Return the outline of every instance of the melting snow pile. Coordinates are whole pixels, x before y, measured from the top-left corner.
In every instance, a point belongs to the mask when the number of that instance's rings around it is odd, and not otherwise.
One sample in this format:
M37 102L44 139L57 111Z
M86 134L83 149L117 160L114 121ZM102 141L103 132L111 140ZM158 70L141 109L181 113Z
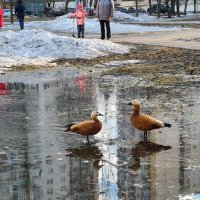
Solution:
M150 16L146 14L139 14L139 16L137 17L135 17L129 14L124 13L119 11L115 11L114 14L114 20L119 21L134 21L136 22L139 21L137 22L154 21L158 19L154 16Z
M56 59L61 58L91 58L105 55L109 53L126 53L130 50L127 47L117 44L111 42L106 40L94 39L76 39L71 37L61 36L56 35L44 30L25 30L17 32L9 31L4 31L0 33L0 42L1 46L0 57L1 61L0 63L0 67L9 67L13 65L29 64L36 65L42 65Z

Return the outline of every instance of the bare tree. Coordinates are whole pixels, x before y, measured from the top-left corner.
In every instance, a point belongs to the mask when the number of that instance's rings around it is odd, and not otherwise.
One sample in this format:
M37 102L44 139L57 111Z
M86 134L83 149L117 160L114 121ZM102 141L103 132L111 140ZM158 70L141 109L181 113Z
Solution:
M152 5L152 1L150 0L149 0L149 7L150 9ZM150 14L152 14L151 12Z
M160 18L160 12L161 8L160 10L161 6L161 0L157 0L157 17Z
M171 11L169 5L169 0L166 0L166 4L168 16L168 18L171 18Z
M138 17L138 0L136 0L136 17Z
M175 8L176 0L171 0L171 14L174 15L175 15L176 11L175 13Z
M70 1L71 0L65 0L65 13L67 13L68 9L68 5Z
M197 13L197 8L196 10L197 6L197 0L194 0L194 13Z
M185 0L184 15L186 15L188 2L190 0Z
M180 0L178 0L176 1L177 5L177 16L180 17Z

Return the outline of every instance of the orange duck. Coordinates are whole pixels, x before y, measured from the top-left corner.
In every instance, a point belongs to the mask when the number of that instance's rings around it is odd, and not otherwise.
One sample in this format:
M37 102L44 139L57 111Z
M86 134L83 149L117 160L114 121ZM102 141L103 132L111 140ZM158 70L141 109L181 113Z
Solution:
M83 135L87 137L87 142L89 142L89 137L90 135L94 135L98 133L101 129L102 127L102 123L97 118L97 116L104 116L98 112L95 111L91 113L91 119L93 120L88 120L74 124L67 125L64 127L68 128L65 130L65 132L70 131Z
M132 105L134 111L131 116L131 122L134 128L144 131L144 140L147 140L147 131L152 131L150 130L157 129L167 127L171 127L171 124L167 123L165 123L154 118L148 115L147 115L140 113L141 105L139 101L137 100L132 100L132 102L127 105Z

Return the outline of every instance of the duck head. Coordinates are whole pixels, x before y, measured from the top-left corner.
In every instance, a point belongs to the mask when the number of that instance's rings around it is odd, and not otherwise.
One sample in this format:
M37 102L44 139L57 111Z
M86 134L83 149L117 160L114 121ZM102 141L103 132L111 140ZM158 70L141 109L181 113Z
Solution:
M98 116L104 116L102 114L96 111L94 111L91 113L91 117L94 121L97 117Z
M141 107L141 105L139 101L135 99L134 99L129 103L128 104L128 105L132 105L133 109L136 111L140 111Z

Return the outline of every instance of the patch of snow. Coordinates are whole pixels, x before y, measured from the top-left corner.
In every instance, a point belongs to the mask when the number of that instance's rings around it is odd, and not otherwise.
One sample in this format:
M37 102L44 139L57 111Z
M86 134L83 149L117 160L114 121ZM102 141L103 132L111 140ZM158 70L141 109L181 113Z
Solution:
M121 54L128 53L129 48L125 46L117 44L107 40L93 39L78 39L70 37L57 35L44 30L34 30L25 30L17 32L11 31L6 31L0 32L0 42L1 46L0 57L1 60L0 67L9 67L13 65L27 64L32 65L44 65L47 63L59 58L87 58L87 59L106 55L109 53L119 53Z
M179 196L179 200L200 200L200 194L190 194L186 195L181 195Z
M179 40L190 42L200 42L200 37L196 38L180 38Z
M104 64L106 65L117 66L125 64L135 64L143 62L139 60L126 60L124 61L112 61Z
M135 17L129 14L123 13L119 11L115 11L114 14L114 20L119 21L133 21L137 22L138 20L138 22L149 21L153 21L158 20L158 18L154 16L150 16L146 14L141 14L137 17Z

